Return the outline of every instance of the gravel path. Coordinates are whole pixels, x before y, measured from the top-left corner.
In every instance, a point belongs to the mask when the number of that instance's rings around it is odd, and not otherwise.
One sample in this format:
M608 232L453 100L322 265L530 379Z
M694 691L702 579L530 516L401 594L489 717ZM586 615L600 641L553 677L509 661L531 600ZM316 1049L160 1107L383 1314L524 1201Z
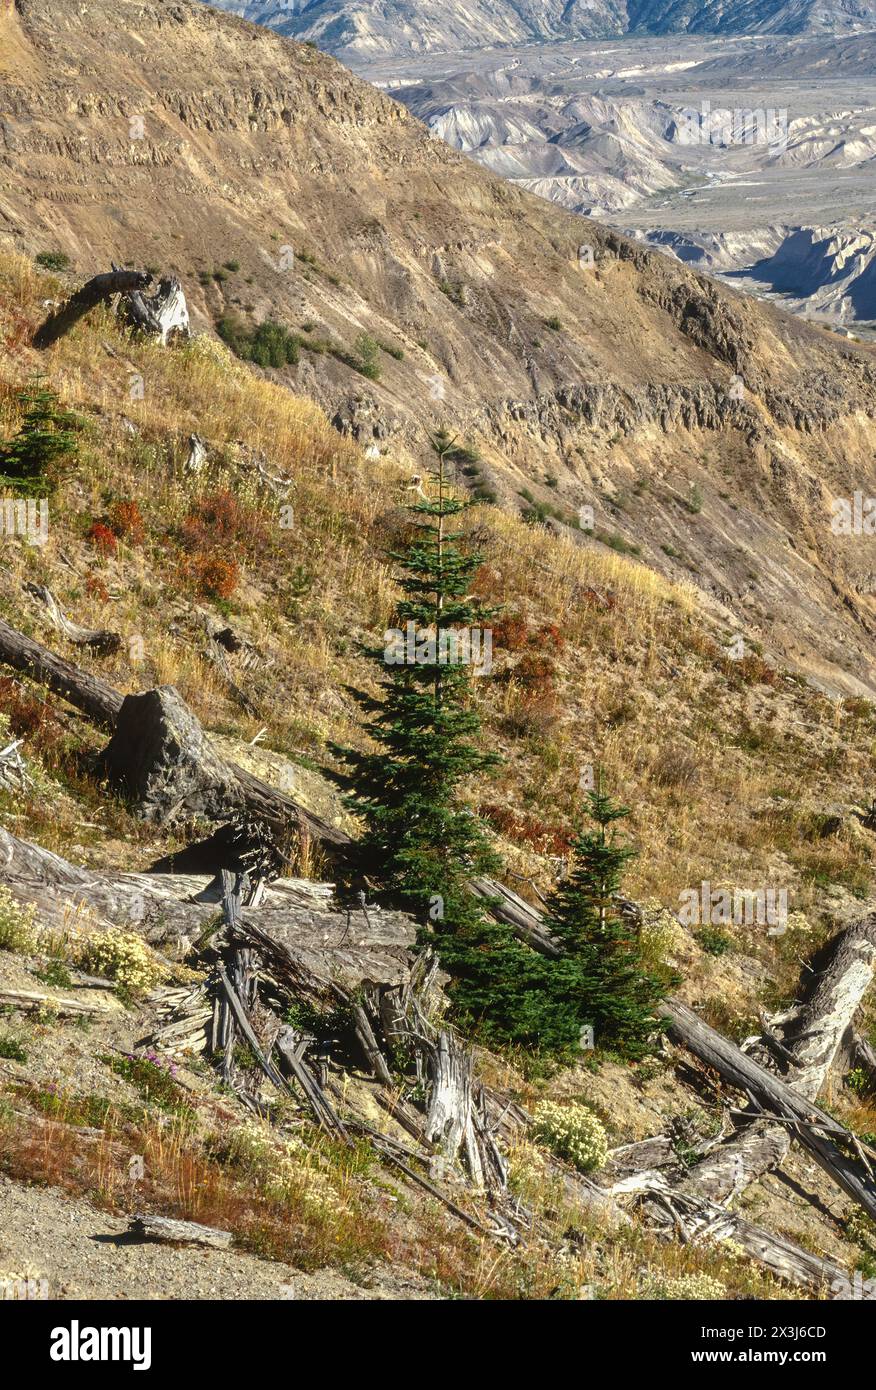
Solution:
M263 1260L249 1254L126 1240L127 1220L104 1213L83 1200L70 1198L55 1189L28 1186L0 1176L0 1276L27 1271L47 1278L49 1299L259 1300L281 1298L347 1300L425 1299L434 1296L423 1282L386 1269L375 1270L366 1289L330 1269L307 1275L285 1264Z

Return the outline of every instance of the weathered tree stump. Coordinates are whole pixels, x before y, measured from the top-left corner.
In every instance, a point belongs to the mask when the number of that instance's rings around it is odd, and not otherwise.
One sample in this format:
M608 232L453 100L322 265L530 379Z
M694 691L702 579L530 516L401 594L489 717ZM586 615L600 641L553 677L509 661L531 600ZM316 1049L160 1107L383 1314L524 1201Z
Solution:
M201 726L173 686L163 686L143 693L124 697L111 740L102 754L102 764L111 785L132 800L140 816L161 824L169 822L180 812L213 818L229 815L230 808L241 805L241 791L232 772L212 747Z

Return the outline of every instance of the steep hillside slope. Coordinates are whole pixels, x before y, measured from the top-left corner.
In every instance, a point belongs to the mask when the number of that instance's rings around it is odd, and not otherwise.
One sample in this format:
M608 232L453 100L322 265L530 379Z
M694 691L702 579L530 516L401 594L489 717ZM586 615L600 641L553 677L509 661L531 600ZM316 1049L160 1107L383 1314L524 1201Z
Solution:
M20 0L2 11L4 117L0 225L7 241L28 253L63 251L81 278L118 260L178 272L187 286L198 329L232 313L250 324L274 316L302 335L301 361L284 378L325 406L338 427L370 447L416 467L428 428L446 420L481 449L475 472L481 492L555 526L577 521L581 506L594 507L593 535L569 534L586 545L631 548L672 578L691 580L726 622L837 689L873 689L874 541L869 535L834 536L830 523L832 498L876 493L872 459L876 412L876 358L866 347L841 343L721 289L680 266L514 189L432 140L412 117L324 55L195 4L98 0L85 13L36 0ZM362 338L377 360L362 375ZM108 73L99 60L111 44L115 59Z
M558 1173L519 1127L506 1136L514 1192L542 1218L538 1239L506 1252L481 1230L473 1233L369 1149L346 1152L308 1127L306 1107L269 1097L278 1129L255 1126L250 1109L218 1082L214 1060L183 1048L196 1019L146 1053L142 1041L174 1021L174 1007L207 984L216 895L192 866L170 877L142 872L207 832L190 817L167 828L143 821L99 779L92 756L105 737L62 699L6 667L0 668L0 739L21 741L25 776L0 785L0 865L17 901L37 904L38 940L0 894L0 991L69 995L83 938L116 921L158 949L159 995L76 992L94 1021L11 1008L0 1027L0 1167L4 1173L0 1268L34 1268L51 1281L51 1296L216 1295L215 1283L246 1299L292 1279L296 1297L574 1297L725 1297L786 1298L793 1291L733 1249L661 1240L638 1223L612 1230L567 1168ZM46 544L4 537L0 611L7 621L123 692L172 682L204 722L215 748L330 820L350 825L320 771L333 764L328 745L362 740L349 684L374 686L359 646L386 628L399 590L387 555L409 531L407 470L341 439L316 406L253 374L207 334L166 348L126 333L108 310L97 309L47 351L29 345L61 283L22 257L1 255L0 272L0 439L20 425L18 391L40 371L80 418L76 450L52 495ZM486 744L504 757L496 775L468 788L516 885L546 890L554 880L581 805L582 770L598 762L614 792L632 807L631 832L639 854L625 885L645 907L643 937L652 963L680 972L679 995L731 1038L747 1036L762 1010L782 1009L797 995L801 965L838 926L863 919L872 906L872 702L828 700L756 655L729 659L721 624L698 606L695 594L602 545L581 545L487 504L464 518L469 542L484 551L476 592L497 609L493 675L473 684ZM603 1119L612 1147L650 1140L644 1151L681 1174L723 1129L727 1095L670 1051L636 1069L604 1057L548 1075L481 1052L477 1066L503 1108L582 1100ZM870 1266L872 1237L810 1160L798 1153L736 1204L755 1222L849 1269ZM366 927L327 907L329 887L302 880L273 885L255 920L277 930L291 913L298 948L330 970L366 961L370 980L415 933L391 912L369 913ZM209 1268L143 1243L111 1257L87 1235L115 1235L131 1205L130 1155L146 1155L146 1180L135 1196L152 1210L231 1229L237 1248ZM718 888L788 893L787 930L774 936L755 920L712 933L683 927L670 912L704 880ZM826 1092L832 1110L865 1136L876 1131L876 1109L839 1064ZM80 623L122 634L118 651L79 648L54 627L39 585ZM333 1051L332 1072L353 1112L384 1130L389 1122L361 1068L340 1071ZM306 881L321 876L321 855L304 841L290 868ZM40 885L28 864L47 850L61 853ZM186 466L193 429L206 444L201 468ZM225 664L211 656L210 631L231 639ZM453 1187L453 1199L478 1218L478 1199ZM73 1246L57 1237L56 1221L77 1223ZM872 1003L855 1024L873 1038Z

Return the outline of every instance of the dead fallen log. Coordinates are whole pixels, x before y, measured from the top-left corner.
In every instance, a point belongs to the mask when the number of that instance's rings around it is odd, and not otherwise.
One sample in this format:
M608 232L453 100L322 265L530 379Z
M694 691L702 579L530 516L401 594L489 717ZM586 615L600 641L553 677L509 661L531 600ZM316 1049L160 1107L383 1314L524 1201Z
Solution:
M50 620L56 629L70 642L74 645L88 648L102 654L112 654L121 648L121 636L117 633L101 629L94 630L85 628L73 622L65 616L55 595L45 586L34 583L26 583L25 589L46 608Z
M90 719L101 727L112 728L122 704L123 696L105 682L72 663L57 656L39 643L19 632L0 619L0 662L33 678L79 709Z
M781 1041L794 1055L794 1087L814 1099L820 1090L842 1047L843 1039L872 981L876 952L876 913L863 919L838 934L815 963L816 975L804 1003L790 1015L781 1019Z
M72 704L98 725L116 732L121 721L122 733L118 742L104 753L121 783L154 787L165 784L166 794L157 796L156 807L164 806L166 813L197 808L198 801L209 806L216 819L226 820L242 807L255 818L276 826L292 827L337 850L351 843L351 837L234 763L226 763L214 753L202 728L172 686L125 697L104 681L54 653L0 620L0 662L32 677ZM190 756L186 759L186 745L175 748L176 733L184 734L190 746ZM183 783L182 795L175 798L171 784L175 775ZM144 746L148 741L152 762L148 763ZM199 774L196 764L198 757L206 761Z
M782 1127L770 1126L768 1133L759 1132L744 1156L731 1148L715 1151L704 1160L704 1169L687 1179L684 1190L691 1192L705 1184L704 1171L730 1181L730 1196L763 1172L780 1162L788 1148L779 1138L787 1122L787 1145L795 1137L830 1177L872 1217L876 1220L876 1178L846 1153L855 1148L855 1138L846 1127L717 1033L687 1007L675 1001L666 1001L661 1010L669 1020L669 1038L687 1049L754 1101L753 1117L783 1121ZM761 1161L768 1166L758 1169Z
M836 1061L843 1056L852 1022L872 978L876 946L873 918L866 918L842 931L821 955L812 984L803 1003L783 1018L761 1026L767 1064L783 1068L785 1082L810 1101L815 1101ZM725 1203L767 1172L781 1166L797 1133L793 1125L752 1118L743 1112L741 1131L691 1168L679 1186L682 1191ZM847 1192L849 1180L854 1184L857 1168L840 1149L826 1149L811 1129L808 1136L813 1156L829 1168L839 1165ZM781 1025L784 1036L779 1040L772 1030Z
M688 1243L721 1242L729 1241L743 1248L749 1256L778 1277L823 1297L830 1293L836 1298L864 1297L871 1300L876 1299L876 1286L855 1292L849 1273L840 1266L797 1246L785 1237L756 1226L736 1212L692 1194L684 1193L669 1185L660 1173L639 1175L640 1189L647 1204L648 1223L665 1235Z
M128 295L141 292L152 283L151 273L113 267L113 271L95 276L78 289L60 308L52 313L36 331L33 341L35 347L42 349L50 346L66 333L92 308L118 294Z
M497 920L511 926L518 937L540 953L556 959L563 953L543 927L541 915L506 885L488 877L477 877L469 881L469 887L476 897L489 903L491 914Z
M173 1219L151 1214L136 1214L130 1220L129 1233L148 1239L178 1244L193 1244L216 1249L227 1249L232 1245L233 1235L230 1231L206 1226L193 1222Z
M46 1010L61 1017L107 1016L112 1012L103 1006L76 999L60 998L54 995L33 991L0 989L0 1007L7 1007L27 1012Z
M100 760L111 785L133 800L141 816L161 824L170 822L179 814L199 814L220 822L243 810L258 821L282 829L296 826L298 831L337 847L350 843L350 837L234 763L226 763L214 749L205 731L173 687L166 686L123 698L117 711L112 737Z

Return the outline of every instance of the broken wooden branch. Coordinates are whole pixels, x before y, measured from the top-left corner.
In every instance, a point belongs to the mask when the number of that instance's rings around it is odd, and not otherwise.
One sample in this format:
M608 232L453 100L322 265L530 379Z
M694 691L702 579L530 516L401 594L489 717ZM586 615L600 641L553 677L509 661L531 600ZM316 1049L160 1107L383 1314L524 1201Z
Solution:
M646 1202L648 1221L665 1235L679 1239L685 1243L730 1242L743 1248L748 1255L778 1277L823 1296L830 1290L839 1298L852 1296L852 1282L848 1272L839 1265L802 1249L786 1238L756 1226L736 1212L671 1186L660 1173L639 1175ZM874 1298L876 1294L867 1291L864 1296Z
M23 741L19 738L13 740L0 750L0 786L6 790L21 791L33 786L33 780L28 773L24 760L20 751Z
M232 1245L233 1235L230 1231L211 1227L188 1221L172 1219L152 1214L145 1213L134 1215L130 1220L129 1233L148 1239L179 1244L193 1244L218 1249L227 1249Z
M0 988L0 1006L28 1012L45 1010L62 1017L91 1016L107 1016L112 1012L104 1006L76 999L61 998L41 992Z
M28 675L71 703L99 726L113 728L123 701L121 694L99 678L57 656L39 643L19 632L0 619L0 662Z
M100 629L94 630L85 628L73 622L65 616L55 595L45 586L28 582L24 588L44 606L53 625L69 641L74 645L88 648L102 654L112 654L121 648L121 636L117 633Z
M127 295L144 291L152 282L152 275L146 271L125 270L114 267L112 271L95 276L78 289L62 306L48 317L35 333L33 341L35 347L42 349L50 346L73 327L75 323L97 304L110 299L117 294Z

